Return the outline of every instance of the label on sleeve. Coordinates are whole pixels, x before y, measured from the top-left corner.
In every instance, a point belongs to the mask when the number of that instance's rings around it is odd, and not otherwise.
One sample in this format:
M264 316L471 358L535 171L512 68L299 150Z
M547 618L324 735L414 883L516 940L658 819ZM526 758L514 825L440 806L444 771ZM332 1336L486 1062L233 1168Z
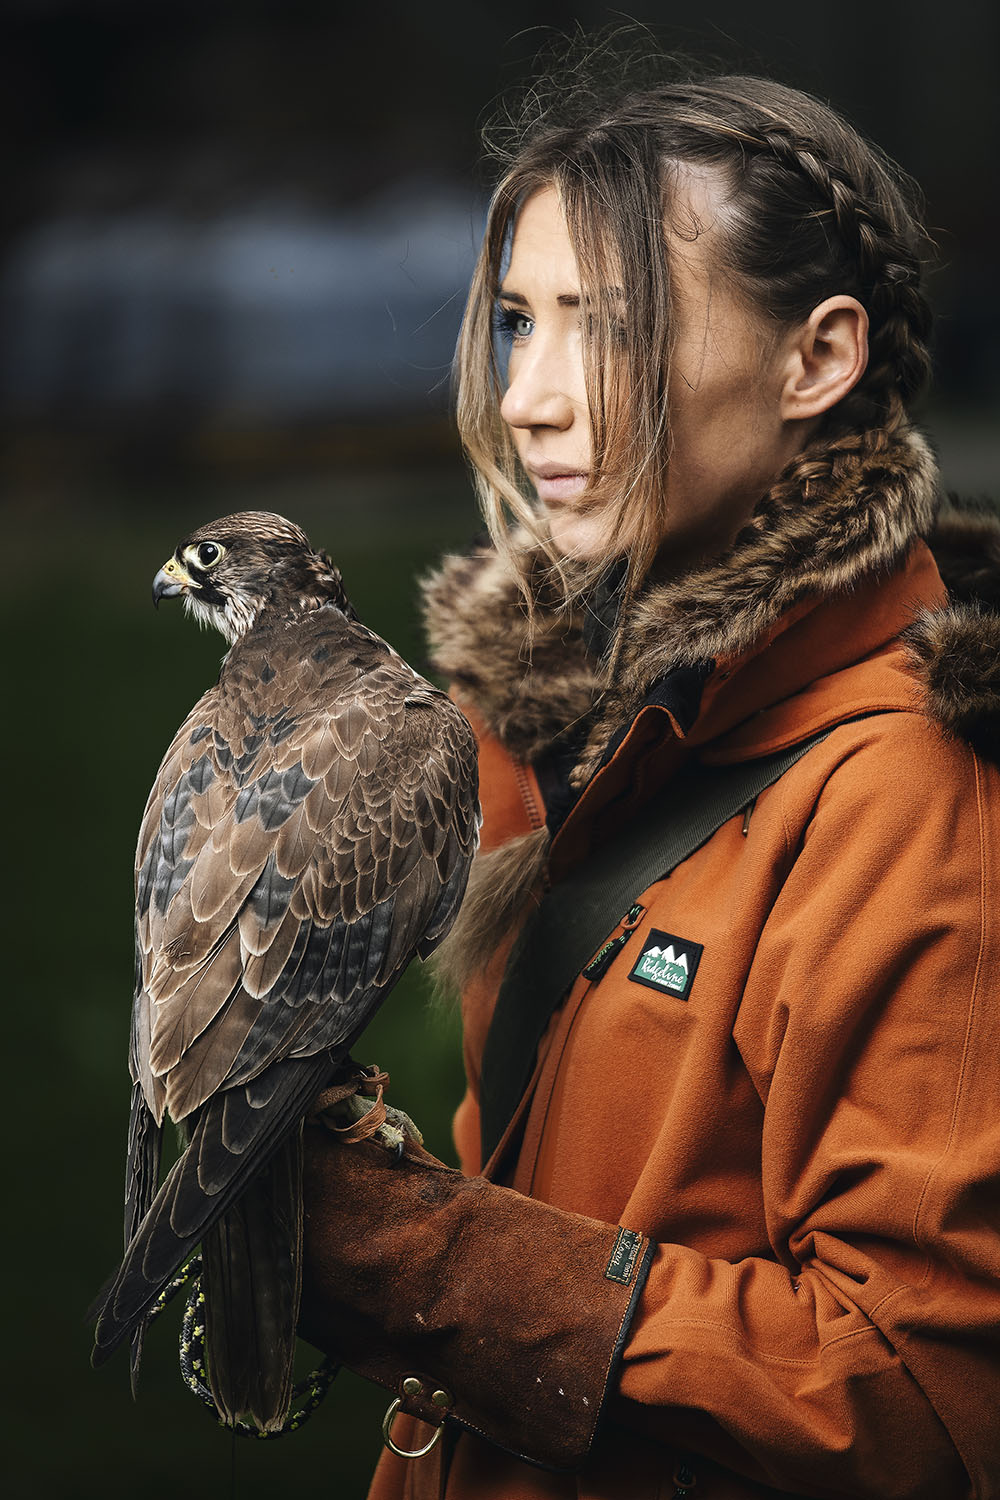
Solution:
M605 1274L606 1279L627 1285L631 1280L642 1243L642 1235L637 1232L619 1228L615 1243Z

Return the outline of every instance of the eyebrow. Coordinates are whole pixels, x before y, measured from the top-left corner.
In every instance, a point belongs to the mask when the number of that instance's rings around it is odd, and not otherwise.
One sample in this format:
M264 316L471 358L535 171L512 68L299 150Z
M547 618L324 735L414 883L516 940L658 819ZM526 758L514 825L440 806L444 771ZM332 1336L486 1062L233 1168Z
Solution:
M527 298L517 292L500 287L497 291L497 296L503 300L525 308L530 305ZM577 308L580 304L580 298L578 294L563 293L557 296L556 301L559 306Z

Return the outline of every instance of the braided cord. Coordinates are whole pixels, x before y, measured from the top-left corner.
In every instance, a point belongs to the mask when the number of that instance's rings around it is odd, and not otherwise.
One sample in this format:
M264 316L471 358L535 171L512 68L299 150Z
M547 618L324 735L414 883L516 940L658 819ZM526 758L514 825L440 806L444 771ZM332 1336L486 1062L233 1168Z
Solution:
M239 1420L231 1425L219 1416L215 1401L206 1380L205 1351L205 1296L201 1286L201 1256L196 1254L158 1296L149 1313L150 1323L157 1317L180 1290L190 1282L179 1340L179 1360L182 1378L186 1386L215 1416L218 1424L245 1437L257 1440L274 1440L301 1428L321 1403L341 1367L328 1358L295 1385L292 1392L292 1404L280 1427L264 1432L254 1424Z

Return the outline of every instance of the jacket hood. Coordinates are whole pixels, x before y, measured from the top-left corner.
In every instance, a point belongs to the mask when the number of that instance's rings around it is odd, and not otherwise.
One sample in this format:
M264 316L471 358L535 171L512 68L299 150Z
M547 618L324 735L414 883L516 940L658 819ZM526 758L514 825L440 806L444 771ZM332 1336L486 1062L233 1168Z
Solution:
M906 672L915 679L918 704L950 735L961 737L982 753L1000 757L1000 516L987 505L940 501L936 463L923 437L910 428L887 435L861 458L846 439L840 450L798 468L796 483L776 483L725 555L683 576L649 583L631 602L621 625L620 645L610 671L586 652L583 610L562 608L546 581L550 568L544 555L525 541L522 555L537 608L530 619L518 581L508 561L489 548L446 560L424 587L433 663L515 758L529 762L570 742L576 746L574 781L579 786L597 769L615 731L634 717L657 683L685 667L728 679L822 601L861 603L860 595L903 567L922 537L928 541L947 591L928 608L917 603L902 622ZM819 673L803 662L803 685Z

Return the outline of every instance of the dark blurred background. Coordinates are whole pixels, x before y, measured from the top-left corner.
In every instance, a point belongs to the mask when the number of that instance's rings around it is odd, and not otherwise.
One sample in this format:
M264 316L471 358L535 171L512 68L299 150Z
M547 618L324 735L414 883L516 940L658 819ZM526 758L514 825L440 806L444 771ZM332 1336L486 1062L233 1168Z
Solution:
M343 1376L309 1427L274 1444L233 1444L179 1385L173 1311L150 1334L140 1402L131 1404L124 1358L91 1374L83 1309L116 1259L127 1086L124 1059L131 984L131 860L137 821L161 752L187 708L215 675L223 643L148 603L151 575L187 528L235 508L273 508L292 516L337 557L362 616L419 664L415 579L445 547L462 544L479 526L448 414L448 371L489 180L478 164L478 124L499 92L521 79L550 30L623 23L624 13L599 4L387 4L348 8L318 0L129 0L7 0L0 49L0 105L8 162L0 225L4 661L8 896L7 1075L7 1352L15 1451L4 1469L23 1491L48 1496L278 1495L307 1488L356 1500L378 1451L383 1394ZM632 3L627 18L651 24L663 43L735 68L766 71L828 98L920 180L942 263L932 282L939 323L936 391L923 412L950 487L996 494L1000 311L996 274L999 9L970 0L781 0ZM455 1017L430 1007L419 975L394 994L363 1051L394 1073L394 1092L423 1124L431 1147L450 1159L448 1122L462 1085Z

